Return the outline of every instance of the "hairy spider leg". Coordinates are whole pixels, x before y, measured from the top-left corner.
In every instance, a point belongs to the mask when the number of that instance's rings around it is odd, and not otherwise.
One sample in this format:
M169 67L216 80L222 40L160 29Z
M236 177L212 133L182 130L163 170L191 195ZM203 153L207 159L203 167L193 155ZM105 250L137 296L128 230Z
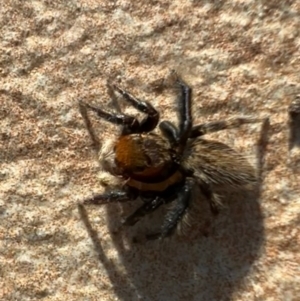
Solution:
M210 209L213 214L217 215L219 212L219 208L218 208L220 204L218 196L213 192L211 185L204 181L201 181L198 186L203 194L206 198L209 203Z
M206 134L215 132L227 129L230 129L237 128L245 124L250 124L254 123L263 122L267 119L265 118L261 118L241 117L235 117L227 120L215 121L210 122L197 125L192 128L190 133L189 138L194 138L205 135Z
M180 116L179 125L179 137L178 141L179 145L182 149L181 151L183 151L183 149L189 137L192 126L191 102L192 90L186 83L179 78L178 77L177 82L181 88L181 98L179 110L179 118Z
M172 147L176 146L178 140L179 134L178 130L173 123L172 123L168 121L162 121L159 125L159 127L164 136L168 139Z
M171 145L178 147L178 156L182 155L187 141L190 136L190 132L192 128L191 100L192 89L181 79L178 76L176 82L181 88L181 94L179 104L179 131L174 124L168 121L164 121L160 123L159 127L165 137L169 140Z
M106 112L99 108L90 104L86 103L85 103L80 100L79 103L84 106L95 112L101 118L109 122L114 124L121 125L129 131L132 132L139 132L140 125L137 119L134 117L128 115L122 114L113 114Z
M123 225L129 226L133 226L135 224L143 217L159 208L162 205L166 203L166 202L163 198L159 197L155 197L154 199L148 200L134 212L132 214L125 218L124 222L123 220Z
M98 194L90 198L83 201L83 204L90 204L101 205L116 202L125 202L134 200L138 197L134 194L127 191L122 191L114 190L102 194Z
M175 230L178 224L182 219L190 203L191 198L193 189L195 184L193 178L187 178L185 182L176 199L174 207L170 210L165 219L162 227L160 232L146 235L147 240L162 239L171 235Z
M141 121L139 126L137 130L135 128L135 131L129 133L125 132L125 134L137 133L148 132L152 131L157 125L159 121L159 114L157 110L148 102L139 100L132 95L128 93L128 92L113 84L112 88L116 90L122 95L124 99L136 109L148 115Z

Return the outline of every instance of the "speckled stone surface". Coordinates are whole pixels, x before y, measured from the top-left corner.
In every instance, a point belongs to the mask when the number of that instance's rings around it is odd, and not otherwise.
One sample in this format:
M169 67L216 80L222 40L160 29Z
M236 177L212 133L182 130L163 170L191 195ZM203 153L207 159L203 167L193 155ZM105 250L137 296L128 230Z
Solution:
M291 143L288 108L300 92L300 1L89 1L27 1L9 0L1 2L0 11L0 282L0 300L87 300L158 301L173 300L215 301L229 300L300 301L300 189L300 158L299 143ZM247 155L252 165L261 167L261 186L253 195L235 194L219 216L209 222L208 236L202 236L207 212L199 213L199 226L195 226L187 237L177 236L161 244L154 242L131 244L131 236L155 225L150 218L131 229L119 229L122 216L136 208L137 204L77 207L79 201L104 189L99 182L100 169L93 145L78 107L78 99L98 104L112 111L114 103L106 86L107 80L114 80L140 98L150 101L160 112L163 119L176 120L174 105L176 97L172 89L163 87L171 69L176 69L193 88L195 123L241 115L270 116L270 127L264 136L266 143L261 146L262 124L246 125L239 129L221 132L206 138L216 139ZM116 135L116 128L90 115L99 143ZM136 114L134 109L121 106L127 113Z

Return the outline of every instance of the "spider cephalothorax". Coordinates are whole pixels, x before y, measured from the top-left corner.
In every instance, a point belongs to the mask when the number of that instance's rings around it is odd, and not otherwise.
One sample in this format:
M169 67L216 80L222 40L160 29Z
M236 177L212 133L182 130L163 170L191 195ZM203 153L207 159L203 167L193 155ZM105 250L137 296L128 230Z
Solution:
M191 201L193 193L196 188L200 189L202 197L206 198L213 213L218 213L219 196L213 190L214 185L244 186L254 184L256 180L255 172L243 156L221 143L202 139L203 135L225 129L233 128L245 124L263 121L265 119L240 117L223 121L211 122L193 126L191 110L191 88L177 76L176 83L180 88L181 94L179 108L179 125L178 129L170 121L162 121L159 125L161 135L153 132L159 122L159 114L150 103L137 99L116 85L112 85L113 89L120 93L126 101L138 110L146 114L145 118L141 121L131 116L123 114L112 114L92 105L80 102L82 106L86 107L97 113L99 117L118 125L122 126L121 134L114 142L100 151L100 161L104 170L116 177L123 179L119 189L113 189L85 200L83 204L96 204L100 205L115 202L124 202L133 200L139 197L144 201L143 205L125 219L124 224L133 225L147 214L154 211L162 205L173 201L175 205L168 213L159 233L148 235L149 239L166 237L173 233L177 225L186 213Z

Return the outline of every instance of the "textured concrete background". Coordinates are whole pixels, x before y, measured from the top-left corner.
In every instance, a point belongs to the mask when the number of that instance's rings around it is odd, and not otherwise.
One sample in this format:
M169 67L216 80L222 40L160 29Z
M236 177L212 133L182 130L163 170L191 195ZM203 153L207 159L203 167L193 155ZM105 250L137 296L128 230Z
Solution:
M0 242L0 300L145 300L149 301L180 300L210 301L217 300L300 300L299 214L300 210L299 183L300 176L299 149L289 150L289 130L288 107L300 91L300 1L132 1L128 0L114 1L35 1L1 0L0 13ZM176 69L193 88L195 123L238 115L269 116L271 125L266 134L259 123L207 137L218 139L248 156L251 163L262 170L262 185L251 195L242 192L229 195L230 200L218 217L208 222L205 210L198 215L199 224L194 226L187 237L176 237L161 244L151 242L135 245L129 241L134 234L156 226L151 218L131 229L118 230L122 215L135 209L137 204L79 208L76 203L94 193L104 191L98 180L99 169L93 145L77 105L78 98L112 109L114 103L105 84L110 78L139 97L152 102L160 111L163 118L175 121L174 104L177 95L164 83L171 69ZM114 136L113 126L90 116L100 142ZM127 113L136 114L131 108L124 108ZM203 237L203 229L209 234Z

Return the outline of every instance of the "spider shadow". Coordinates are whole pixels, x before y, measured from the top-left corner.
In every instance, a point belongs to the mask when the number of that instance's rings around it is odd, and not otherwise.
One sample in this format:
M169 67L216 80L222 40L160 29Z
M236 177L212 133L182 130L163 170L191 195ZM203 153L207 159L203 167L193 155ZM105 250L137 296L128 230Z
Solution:
M231 300L233 294L243 283L253 264L262 252L264 241L263 217L260 206L260 197L262 182L261 180L255 189L248 191L242 189L228 190L223 190L224 199L231 200L215 219L211 220L203 202L203 215L199 215L199 224L194 224L191 230L192 236L183 237L177 236L165 240L161 243L157 241L150 241L138 244L133 243L131 238L136 230L146 231L147 226L152 230L154 225L159 225L159 221L164 213L164 208L139 223L133 228L123 228L116 233L116 225L120 225L121 216L124 212L131 211L138 206L136 201L131 204L115 204L107 205L107 225L111 235L113 244L126 273L119 273L119 264L107 259L101 244L101 240L89 221L86 211L82 205L77 208L97 252L99 260L106 269L115 293L119 300L127 301L142 300L150 301L171 300ZM264 157L269 125L267 121L263 125L257 149L257 167L260 179L262 179ZM211 228L207 235L203 235L203 225L202 220L208 220ZM93 132L89 123L88 129L91 136Z
M120 223L121 207L118 212L115 206L107 206L107 223L113 242L126 273L119 273L119 265L108 259L102 247L101 239L89 221L88 216L84 207L79 205L79 212L92 241L99 260L106 270L118 299L126 301L141 300L186 300L189 295L188 300L230 300L233 293L242 282L256 259L260 254L264 239L263 220L259 203L258 189L252 193L246 193L242 191L234 192L238 197L232 198L230 203L211 224L212 229L208 235L204 236L201 227L192 227L193 236L191 240L176 236L161 243L153 241L137 244L131 241L133 229L122 229L119 233L115 233L116 224ZM153 220L159 220L163 212L159 212L152 220L151 217L140 225L141 232L154 225ZM225 194L233 197L233 192ZM215 288L223 288L217 292ZM204 214L201 218L208 218Z

